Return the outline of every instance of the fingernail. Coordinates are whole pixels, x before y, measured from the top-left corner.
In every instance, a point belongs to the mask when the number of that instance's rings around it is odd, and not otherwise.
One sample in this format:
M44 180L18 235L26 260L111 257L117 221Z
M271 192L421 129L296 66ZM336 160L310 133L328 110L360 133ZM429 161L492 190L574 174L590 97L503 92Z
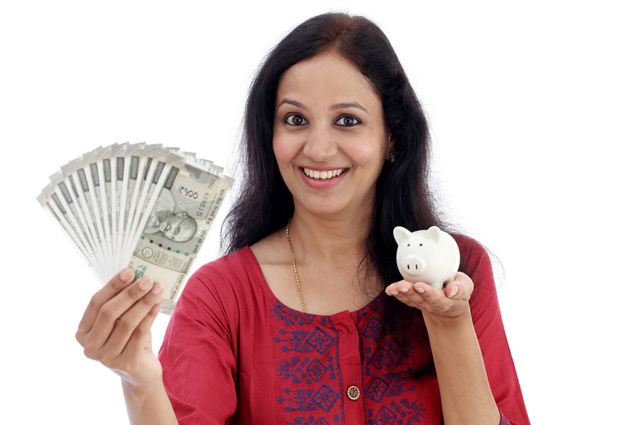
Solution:
M405 288L400 288L400 291L404 293L407 293L409 289L410 288L403 287Z
M142 289L146 290L150 288L152 284L151 280L147 277L143 277L140 281L139 283L139 287Z
M134 275L133 271L129 268L127 267L120 272L119 277L123 282L128 282L132 279Z
M450 298L454 297L458 292L458 287L456 286L454 286L449 295Z
M151 292L154 294L159 294L163 289L158 283L153 289Z
M424 288L420 287L416 287L415 290L419 293L423 293L425 292Z

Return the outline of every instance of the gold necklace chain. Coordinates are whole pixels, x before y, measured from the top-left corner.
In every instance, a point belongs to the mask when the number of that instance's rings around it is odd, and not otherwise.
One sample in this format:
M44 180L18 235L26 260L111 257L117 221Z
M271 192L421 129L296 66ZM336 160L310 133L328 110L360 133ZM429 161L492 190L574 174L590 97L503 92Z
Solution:
M295 260L295 256L291 241L289 230L289 226L291 219L287 222L286 231L286 237L288 242L293 269L295 277L298 294L302 305L303 312L307 313L306 305L303 298L299 276Z

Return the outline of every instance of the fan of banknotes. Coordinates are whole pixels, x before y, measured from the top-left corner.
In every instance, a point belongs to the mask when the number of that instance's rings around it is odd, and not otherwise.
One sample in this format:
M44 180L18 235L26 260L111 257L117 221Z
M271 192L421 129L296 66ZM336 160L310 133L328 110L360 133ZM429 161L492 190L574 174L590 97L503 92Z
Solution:
M144 275L159 283L164 288L161 312L171 314L182 291L187 273L205 238L224 197L233 184L233 179L222 174L223 169L210 161L198 158L192 153L158 145L124 143L98 148L69 162L50 177L51 181L37 198L40 204L50 212L84 257L103 284L127 265L134 270L137 278Z

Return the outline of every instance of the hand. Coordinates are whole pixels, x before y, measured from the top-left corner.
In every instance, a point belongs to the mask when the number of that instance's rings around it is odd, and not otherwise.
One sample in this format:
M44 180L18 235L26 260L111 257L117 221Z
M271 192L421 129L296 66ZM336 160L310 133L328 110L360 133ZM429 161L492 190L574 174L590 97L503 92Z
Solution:
M425 316L436 319L455 319L460 317L469 311L469 306L468 301L474 289L474 284L470 277L461 272L457 272L453 280L446 283L443 289L436 289L423 282L418 282L414 283L404 280L393 283L386 288L386 293L395 297L400 301L409 306L420 309Z
M85 356L100 362L112 370L133 387L142 387L162 378L162 367L156 355L152 352L150 328L161 307L162 289L157 283L153 284L147 276L134 282L134 272L130 269L125 269L113 278L100 290L93 295L78 327L76 338L83 347ZM146 289L140 286L146 284Z

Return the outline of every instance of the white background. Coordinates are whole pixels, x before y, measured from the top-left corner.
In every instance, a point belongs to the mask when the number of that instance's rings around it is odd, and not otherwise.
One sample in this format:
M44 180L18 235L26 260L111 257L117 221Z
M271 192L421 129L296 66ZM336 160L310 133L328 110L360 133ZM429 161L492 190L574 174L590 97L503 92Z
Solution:
M628 1L489 1L393 2L376 7L372 2L278 2L249 4L244 2L168 2L12 1L0 5L0 139L2 143L3 303L1 313L2 423L124 424L128 421L118 377L98 362L87 359L73 336L88 300L102 285L35 198L57 167L101 144L144 141L179 146L232 169L244 104L251 79L267 51L299 23L317 14L333 10L365 15L380 26L392 43L424 107L432 129L434 182L449 219L496 254L495 270L503 318L531 420L539 424L578 424L629 423L636 420L638 370L637 325L639 226L638 118L640 112L639 15ZM220 223L232 200L228 196L193 269L218 257ZM169 318L161 314L154 325L154 350L158 350Z

